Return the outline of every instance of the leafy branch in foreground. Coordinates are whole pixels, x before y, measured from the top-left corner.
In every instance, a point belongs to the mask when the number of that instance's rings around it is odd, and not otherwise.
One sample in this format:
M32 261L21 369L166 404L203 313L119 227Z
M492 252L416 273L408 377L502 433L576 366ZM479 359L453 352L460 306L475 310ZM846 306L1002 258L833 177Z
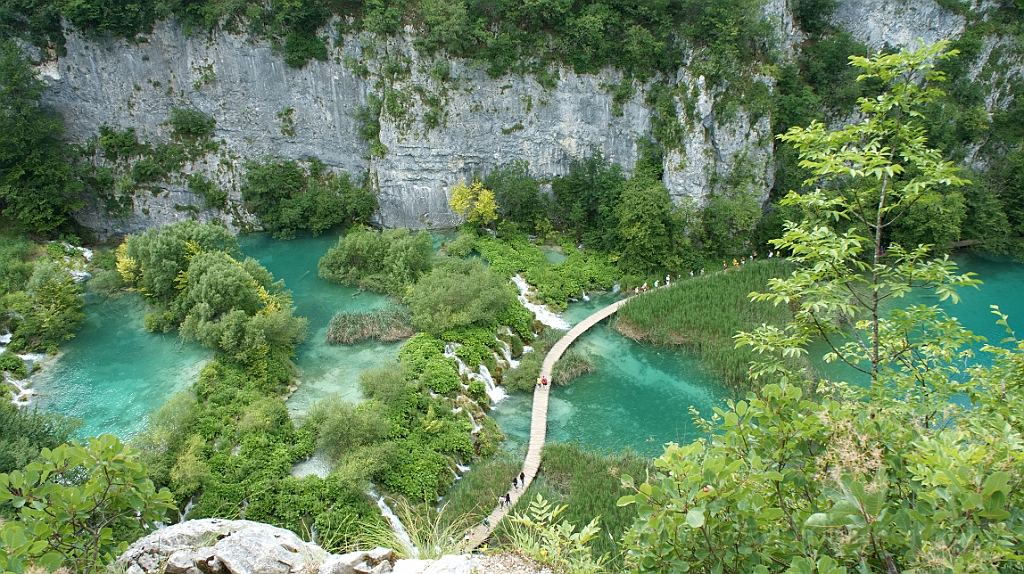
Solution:
M0 502L8 503L18 512L18 521L4 524L0 547L0 571L20 572L35 563L53 571L62 564L78 572L93 573L111 561L128 546L122 537L128 532L155 527L158 522L163 522L173 506L170 492L166 489L156 491L137 455L112 435L90 438L84 447L76 441L53 449L42 449L39 462L30 463L24 470L0 475Z
M806 128L793 127L779 139L794 146L811 177L804 184L815 189L807 194L789 193L782 203L802 209L803 222L786 222L783 237L772 241L798 267L790 276L770 280L768 293L751 293L752 300L786 304L794 309L794 320L783 328L767 326L737 335L737 343L771 356L753 367L754 378L770 375L789 376L782 358L802 355L812 338L825 339L831 350L825 361L842 361L870 378L875 399L912 400L921 406L926 417L936 414L954 391L950 383L961 375L956 362L970 355L969 344L978 340L936 306L917 305L885 313L894 301L916 290L931 290L941 299L958 300L956 289L979 284L972 274L958 274L956 265L947 258L930 259L931 246L905 247L889 242L892 226L913 209L916 203L967 183L953 164L942 159L941 151L928 147L921 121L923 107L943 93L931 84L944 78L935 68L935 62L956 55L943 42L914 50L868 58L851 56L851 64L861 69L859 80L880 81L887 89L875 98L859 98L860 121L833 132L817 121Z
M562 572L573 574L583 574L603 572L603 566L608 560L608 556L594 557L589 545L598 535L601 529L598 525L600 517L596 517L588 524L577 531L577 527L559 518L566 509L565 505L557 506L547 501L539 494L530 503L528 511L514 514L508 529L514 547L539 563L551 566Z

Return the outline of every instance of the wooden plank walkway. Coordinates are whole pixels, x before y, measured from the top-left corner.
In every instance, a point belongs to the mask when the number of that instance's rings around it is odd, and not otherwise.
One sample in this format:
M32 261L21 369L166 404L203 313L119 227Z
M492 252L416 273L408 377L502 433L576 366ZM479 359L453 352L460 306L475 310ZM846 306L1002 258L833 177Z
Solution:
M516 503L536 476L541 462L541 451L545 443L548 402L551 386L551 373L554 365L571 344L582 334L604 319L612 315L632 297L627 297L596 312L579 323L567 332L550 350L543 361L540 376L548 378L549 384L541 387L535 387L532 411L531 428L529 445L522 469L526 482L517 489L510 490L511 504L506 506L499 503L487 518L488 526L480 524L466 536L465 552L475 550L490 536L494 529Z

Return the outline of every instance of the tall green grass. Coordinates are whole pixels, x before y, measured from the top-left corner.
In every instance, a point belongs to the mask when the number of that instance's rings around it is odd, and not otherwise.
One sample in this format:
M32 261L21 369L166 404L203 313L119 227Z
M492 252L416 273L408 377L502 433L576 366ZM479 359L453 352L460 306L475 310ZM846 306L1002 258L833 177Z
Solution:
M541 472L520 500L517 510L523 510L538 493L556 505L567 504L567 508L562 519L579 527L600 515L601 532L591 545L597 557L607 553L610 559L608 572L622 571L622 557L618 542L637 517L636 506L618 507L616 503L621 496L628 493L621 487L620 476L625 473L639 479L646 477L654 462L630 451L608 455L576 443L559 444L555 443L544 446ZM504 521L492 538L491 545L507 544L509 540Z
M518 476L522 469L523 459L502 452L489 459L475 463L472 467L446 494L442 503L446 505L449 518L468 516L472 518L472 524L479 525L498 503L498 497L512 489L512 479Z
M552 370L552 384L563 386L567 385L574 379L586 373L592 372L597 369L589 356L578 350L571 348L564 352L562 357L556 362Z
M407 307L389 307L370 311L352 312L340 312L334 315L329 324L327 335L327 341L331 344L349 344L368 339L375 339L386 342L396 341L410 337L416 332L411 323L411 313Z
M617 312L615 327L620 333L637 341L664 346L682 345L697 351L704 362L739 393L749 388L749 363L757 358L749 348L736 348L733 337L739 330L749 331L763 324L784 325L793 318L788 308L765 302L754 303L749 300L749 293L766 291L769 279L789 275L792 266L784 261L763 260L750 263L730 271L672 283L672 287L659 289L633 299Z

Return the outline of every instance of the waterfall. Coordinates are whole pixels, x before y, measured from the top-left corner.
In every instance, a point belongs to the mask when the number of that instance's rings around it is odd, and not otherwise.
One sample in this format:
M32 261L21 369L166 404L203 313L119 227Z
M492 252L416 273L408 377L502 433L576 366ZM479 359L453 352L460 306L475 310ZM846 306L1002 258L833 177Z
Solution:
M18 407L22 407L27 406L30 402L32 397L36 395L36 392L28 386L28 381L20 381L11 377L6 377L4 381L13 386L16 390L11 391L11 400L14 405Z
M586 294L585 290L582 290L581 288L582 296L582 300L586 302L589 302L590 300L589 296Z
M487 367L481 364L479 367L479 373L469 373L469 378L473 380L478 380L484 382L487 390L487 393L492 403L497 403L506 397L507 393L503 388L496 385Z
M569 330L571 327L567 322L551 311L545 305L538 305L530 303L526 295L530 289L530 286L522 276L518 274L512 278L512 282L515 283L520 292L518 298L525 308L533 312L537 320L549 327L560 330Z
M465 375L471 380L476 380L484 382L491 402L496 403L505 398L507 394L503 388L496 385L487 367L482 364L478 366L479 372L474 372L455 354L455 350L460 346L458 343L447 343L445 346L444 356L455 359L460 376Z
M181 513L179 523L184 522L188 520L188 516L192 510L195 504L195 496L193 495L189 500L185 507L184 511Z
M407 531L399 518L386 502L384 497L371 488L368 493L376 502L381 511L383 517L387 519L391 525L400 543L404 545L409 552L408 553L411 558L419 558L419 550L413 543Z

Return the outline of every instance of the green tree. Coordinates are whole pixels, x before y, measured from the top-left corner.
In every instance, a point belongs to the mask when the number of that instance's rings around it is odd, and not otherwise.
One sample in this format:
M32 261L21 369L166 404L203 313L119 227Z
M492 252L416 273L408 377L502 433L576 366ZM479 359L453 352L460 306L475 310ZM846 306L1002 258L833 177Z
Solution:
M531 229L545 214L545 198L541 195L538 181L529 175L529 164L524 161L517 161L493 170L483 182L483 186L494 191L494 199L498 206L498 214L502 220L515 222L522 230Z
M142 534L142 528L155 528L158 522L164 522L173 505L168 490L156 491L137 455L111 434L88 439L84 446L76 442L40 451L41 461L30 464L23 470L0 475L0 501L11 504L18 512L18 522L5 524L0 543L0 568L17 573L36 563L53 570L62 564L80 572L98 572L127 548L128 541L118 536Z
M453 211L466 218L467 223L478 223L485 226L493 222L497 216L498 206L495 201L495 195L493 191L485 188L481 182L474 182L468 186L463 179L450 190L449 204Z
M8 473L20 469L37 458L42 448L52 449L68 441L81 424L80 420L68 418L54 413L19 408L8 400L0 401L0 473Z
M12 39L0 40L0 213L14 225L25 230L40 233L52 232L70 223L72 213L84 205L79 196L82 188L66 158L69 154L61 137L64 131L62 120L40 102L41 96L47 86L34 77L34 72L22 55L21 49Z
M786 201L803 207L808 216L800 223L787 222L785 236L775 241L798 267L790 277L772 280L771 293L750 296L789 304L796 319L784 328L767 327L735 336L739 345L749 345L765 357L751 366L751 377L770 383L716 412L711 421L697 419L708 435L686 446L670 445L656 463L657 473L641 486L625 476L622 484L634 491L619 502L638 506L639 518L625 541L634 564L642 571L665 571L683 567L732 572L963 571L998 571L1024 557L1024 498L1021 494L1024 466L1019 417L1009 414L1019 401L1016 382L1006 385L1007 376L1020 376L1022 348L989 350L996 355L992 368L972 368L966 381L959 366L969 354L963 347L977 339L939 309L919 304L882 315L879 303L919 287L931 288L942 298L956 298L956 287L976 284L946 259L929 260L926 245L909 250L893 244L882 251L884 232L923 197L939 188L963 181L936 150L929 149L915 121L919 108L938 92L925 83L939 78L932 64L944 55L941 44L890 55L851 59L866 80L882 80L888 87L880 97L861 100L861 123L831 133L819 124L790 130L783 139L796 145L817 189L802 196L791 192ZM813 396L803 389L807 377L784 359L804 354L813 335L825 337L832 349L825 360L844 360L871 377L869 392L821 380ZM967 393L975 408L961 410L952 403L954 393ZM852 228L841 234L828 225L848 221Z
M931 260L927 244L908 249L889 241L893 226L915 209L950 187L965 184L958 171L939 151L929 147L919 120L922 107L943 93L930 84L943 78L934 61L951 55L944 42L912 51L870 57L851 56L851 63L862 70L861 80L882 82L887 88L880 96L858 100L862 121L832 132L816 121L806 128L794 127L779 138L798 149L802 166L813 174L806 184L815 190L802 195L792 191L781 203L801 207L806 215L801 223L786 222L784 236L772 242L800 267L791 277L773 281L770 294L756 294L755 299L787 304L796 309L795 320L782 331L766 327L738 339L761 352L778 351L786 355L799 355L811 337L823 337L832 349L826 360L840 360L871 377L872 388L884 393L894 384L900 397L933 394L940 402L949 397L950 379L957 373L956 360L971 337L937 307L917 306L883 315L883 301L904 296L913 289L932 289L940 299L957 299L956 287L977 284L969 275L956 275L956 265L947 259ZM781 365L778 361L761 366L755 374L769 374ZM937 336L942 333L941 345L927 337L918 337L920 329ZM834 229L842 224L851 226L843 233Z
M26 286L26 290L6 295L0 302L8 313L7 326L13 333L11 344L12 350L43 350L55 352L59 342L72 338L84 317L81 287L61 265L50 261L41 261L36 263L34 271Z
M604 158L599 152L590 157L572 162L569 175L555 179L552 184L555 201L555 212L564 224L575 230L589 247L612 252L618 243L616 232L619 224L615 213L625 181L621 167Z
M394 295L402 295L408 286L414 283L433 266L434 255L433 244L429 233L422 231L414 234L407 230L385 230L381 232L354 227L318 261L318 274L322 278L339 283L359 286L363 288Z
M497 326L497 320L509 307L515 298L505 279L491 271L477 260L449 260L426 275L409 291L406 300L413 314L413 324L419 329L435 335L460 327L477 326Z
M128 286L138 290L148 299L167 305L179 294L177 279L188 268L191 258L201 252L222 251L230 255L239 253L237 240L225 227L188 220L158 228L152 228L140 235L129 235L117 250L118 269Z
M680 257L675 251L675 221L672 215L673 204L667 188L659 181L636 177L624 186L616 212L618 220L619 251L618 266L623 272L640 275L659 269L680 269Z

